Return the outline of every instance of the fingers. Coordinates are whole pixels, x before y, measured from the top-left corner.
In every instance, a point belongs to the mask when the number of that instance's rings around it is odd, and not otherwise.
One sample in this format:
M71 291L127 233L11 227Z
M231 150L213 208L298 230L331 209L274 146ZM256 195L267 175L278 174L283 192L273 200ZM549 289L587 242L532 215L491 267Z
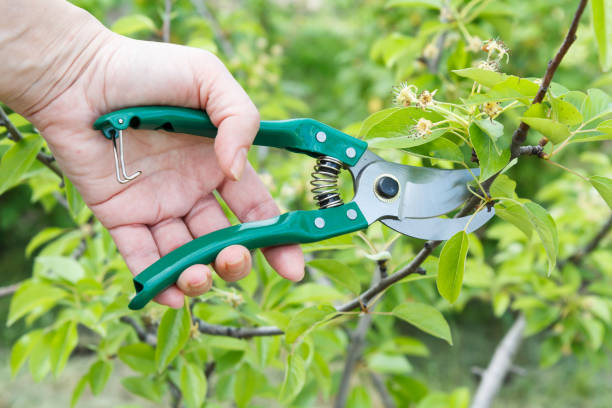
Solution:
M139 224L132 224L111 228L109 231L132 274L137 275L160 258L158 248L149 229L145 225ZM168 288L156 296L155 300L159 303L175 308L180 308L183 304L183 294L174 286Z
M161 255L163 256L192 240L192 236L189 231L183 220L179 218L169 218L149 228ZM190 296L198 296L209 290L212 284L212 277L209 269L204 265L193 265L182 272L177 281L177 286L184 293Z
M207 100L201 104L206 110L218 130L215 142L215 150L219 166L228 177L233 180L239 180L245 168L248 149L252 143L259 128L260 117L256 108L245 92L222 64L219 64L217 75L214 81L208 82L207 92L200 92Z
M229 227L230 224L221 207L214 196L210 194L199 200L190 212L184 219L187 226L194 237L198 237L219 229ZM250 254L244 246L234 245L223 249L218 255L214 263L215 269L222 279L233 282L241 279L248 275L251 269L251 259Z
M247 164L243 176L239 182L228 181L217 189L233 211L242 222L247 222L275 217L279 214L279 210L269 193L251 166ZM302 252L298 245L289 245L262 249L264 254L272 267L282 276L293 281L300 281L304 275L304 260Z

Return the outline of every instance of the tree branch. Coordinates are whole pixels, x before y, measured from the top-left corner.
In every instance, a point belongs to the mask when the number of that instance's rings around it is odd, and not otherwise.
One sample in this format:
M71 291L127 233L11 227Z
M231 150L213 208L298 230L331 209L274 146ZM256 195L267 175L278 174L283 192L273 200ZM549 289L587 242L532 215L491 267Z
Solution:
M571 262L576 265L580 264L586 256L596 249L599 244L612 228L612 216L610 216L607 221L600 229L596 235L592 238L586 246L569 257L563 261L559 262L559 268L562 268L567 262Z
M210 335L219 336L234 337L232 338L246 339L254 337L283 335L285 332L274 326L248 327L240 327L217 325L210 324L196 317L194 321L198 326L198 330L202 333Z
M366 313L360 317L356 329L351 333L349 347L347 351L345 363L340 383L333 408L345 408L350 388L350 380L355 370L356 365L361 356L363 348L365 344L365 337L372 324L372 314ZM381 280L381 276L386 273L386 261L378 261L376 271L373 276L370 288L374 287Z
M380 395L382 403L384 408L395 408L396 406L384 383L379 375L375 373L371 372L370 374L370 378L374 387Z
M172 0L165 0L165 8L163 16L162 37L163 42L170 43L171 23Z
M512 365L513 357L523 341L523 334L526 324L526 320L524 315L520 314L510 329L506 334L496 349L492 358L487 368L483 373L482 378L470 407L473 408L489 408L492 402L502 385L503 381Z
M0 298L6 296L11 295L16 292L21 285L23 283L19 282L17 283L2 287L0 287Z
M576 11L568 32L559 50L553 59L549 61L548 66L537 93L531 104L536 104L542 102L547 92L553 77L559 65L569 49L576 39L576 31L581 17L587 4L588 0L581 0ZM522 122L513 134L511 149L512 157L519 157L519 148L525 141L530 127L526 123Z
M0 107L0 125L4 126L7 130L9 139L17 143L23 139L23 136L19 130L14 125L8 117L2 107ZM57 175L63 180L63 174L61 170L57 166L54 162L54 157L39 151L36 156L37 160L47 167Z
M206 5L204 0L191 0L191 2L195 8L198 13L209 22L217 40L218 40L224 55L228 58L234 56L234 49L226 34L223 30L218 21L215 17L210 11Z
M148 332L139 325L136 320L129 316L121 316L120 321L129 325L133 328L137 335L140 341L144 342L154 347L157 345L157 337L153 334Z

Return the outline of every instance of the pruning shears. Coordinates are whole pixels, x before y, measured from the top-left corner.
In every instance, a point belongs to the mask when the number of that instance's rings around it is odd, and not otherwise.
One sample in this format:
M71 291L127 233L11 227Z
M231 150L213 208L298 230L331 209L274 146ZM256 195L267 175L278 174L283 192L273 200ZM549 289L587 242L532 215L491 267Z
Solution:
M315 242L367 228L370 224L379 221L401 234L428 240L446 240L461 230L471 232L479 228L494 216L494 209L487 208L474 214L456 218L444 218L440 217L458 208L471 195L467 184L479 174L478 169L449 170L404 165L386 161L369 150L367 143L313 119L291 119L280 121L261 121L254 145L282 148L317 158L310 184L319 210L289 212L267 220L239 224L204 235L178 248L160 259L134 278L136 294L129 304L129 309L140 309L161 291L175 283L183 270L193 264L210 264L224 247L237 244L252 249L277 245ZM122 142L123 132L126 128L157 130L215 138L217 130L204 111L179 107L159 106L145 106L118 110L102 116L95 121L94 127L113 143L115 157L117 180L122 183L128 182L138 176L140 172L128 175L125 168ZM349 170L353 180L354 198L346 204L342 201L338 188L338 176L343 169Z

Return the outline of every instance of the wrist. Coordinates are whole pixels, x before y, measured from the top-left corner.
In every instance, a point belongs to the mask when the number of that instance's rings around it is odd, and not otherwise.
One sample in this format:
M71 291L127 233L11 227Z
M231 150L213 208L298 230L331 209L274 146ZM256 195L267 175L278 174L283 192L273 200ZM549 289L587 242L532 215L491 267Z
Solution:
M0 13L14 23L0 28L0 54L5 62L0 67L0 100L24 116L31 117L54 101L74 83L96 56L111 33L91 15L85 11L65 1L51 0L30 0L22 2L0 1Z

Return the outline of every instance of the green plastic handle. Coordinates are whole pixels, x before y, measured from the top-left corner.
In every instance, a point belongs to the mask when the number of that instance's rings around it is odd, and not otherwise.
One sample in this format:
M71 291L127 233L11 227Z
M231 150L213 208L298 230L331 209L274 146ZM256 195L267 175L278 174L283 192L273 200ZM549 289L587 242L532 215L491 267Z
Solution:
M250 249L287 244L314 242L367 228L368 224L355 201L341 206L320 210L289 212L271 219L236 225L210 233L194 240L178 248L160 259L134 278L136 294L128 306L133 310L141 309L160 292L176 282L182 271L195 264L211 264L222 249L228 246L238 244Z
M277 147L314 156L326 155L331 156L350 166L354 166L367 148L367 143L313 119L306 118L277 121L261 121L259 131L254 141L254 145ZM217 130L206 113L200 110L186 108L166 106L144 106L123 109L109 113L98 118L94 124L94 129L101 130L108 139L116 138L117 130L123 130L129 127L140 129L162 130L179 133L184 133L214 138Z

